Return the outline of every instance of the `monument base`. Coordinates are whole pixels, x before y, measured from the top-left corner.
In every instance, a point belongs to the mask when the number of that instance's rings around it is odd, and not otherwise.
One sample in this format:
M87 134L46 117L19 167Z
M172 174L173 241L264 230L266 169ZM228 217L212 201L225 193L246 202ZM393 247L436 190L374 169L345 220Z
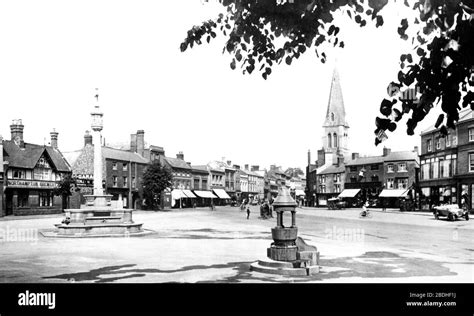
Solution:
M295 246L280 246L272 244L270 248L267 248L267 255L268 259L260 260L251 264L250 270L264 273L294 276L307 276L314 275L320 272L319 259L319 252L317 251L317 247L307 244L301 237L296 237Z
M263 260L259 260L251 264L250 270L263 273L272 274L292 276L309 276L317 274L321 271L319 265L309 266L305 266L304 262L297 260L292 262L288 262L276 261L269 259L265 259Z
M126 237L135 235L139 236L150 232L143 231L142 223L133 223L132 216L133 209L113 208L109 205L111 195L103 195L99 196L91 195L86 197L87 202L85 206L79 209L65 209L65 219L59 224L55 225L57 229L53 232L42 233L46 237Z

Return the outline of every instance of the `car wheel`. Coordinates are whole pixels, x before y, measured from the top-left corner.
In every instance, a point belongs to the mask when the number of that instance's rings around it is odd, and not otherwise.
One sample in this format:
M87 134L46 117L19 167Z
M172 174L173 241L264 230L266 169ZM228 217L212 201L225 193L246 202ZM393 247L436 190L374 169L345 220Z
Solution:
M435 210L434 215L435 219L438 220L439 220L439 217L437 212Z
M468 222L469 219L469 215L470 214L466 213L465 218Z
M448 216L448 220L450 221L454 221L454 217L452 213L449 213Z

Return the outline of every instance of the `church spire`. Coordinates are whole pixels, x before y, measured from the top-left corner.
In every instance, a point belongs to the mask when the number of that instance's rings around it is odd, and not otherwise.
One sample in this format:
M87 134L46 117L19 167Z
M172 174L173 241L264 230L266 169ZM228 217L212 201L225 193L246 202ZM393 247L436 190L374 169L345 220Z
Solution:
M338 72L336 68L335 68L333 73L326 116L323 126L323 136L322 140L323 144L323 148L326 153L335 154L339 156L345 156L348 152L348 134L349 126L346 120L346 116L341 86ZM333 159L337 159L334 156Z
M343 98L339 75L337 68L335 68L333 74L332 78L329 98L326 116L325 121L323 126L344 126L349 127L346 121L346 117Z

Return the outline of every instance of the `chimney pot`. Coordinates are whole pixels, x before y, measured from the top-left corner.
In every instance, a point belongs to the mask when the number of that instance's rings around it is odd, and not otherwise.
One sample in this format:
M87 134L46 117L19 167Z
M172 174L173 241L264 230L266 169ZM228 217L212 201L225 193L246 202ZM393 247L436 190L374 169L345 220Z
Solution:
M352 153L352 160L358 159L359 157L359 153Z
M176 155L177 159L184 160L184 155L182 151L181 151Z
M391 153L391 149L389 148L384 147L383 150L383 155L384 157L389 155Z

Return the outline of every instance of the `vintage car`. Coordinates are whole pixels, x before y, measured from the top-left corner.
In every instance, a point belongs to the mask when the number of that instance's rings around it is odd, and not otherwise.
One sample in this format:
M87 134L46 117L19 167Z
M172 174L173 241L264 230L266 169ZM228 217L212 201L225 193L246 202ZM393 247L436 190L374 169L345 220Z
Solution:
M327 203L328 207L328 209L334 210L335 209L341 209L345 208L346 204L345 202L338 198L330 198Z
M469 213L466 209L458 208L460 207L456 204L449 204L447 205L443 205L434 207L433 209L433 213L436 219L439 219L439 217L447 217L448 220L453 221L459 218L463 217L467 220L469 220Z

